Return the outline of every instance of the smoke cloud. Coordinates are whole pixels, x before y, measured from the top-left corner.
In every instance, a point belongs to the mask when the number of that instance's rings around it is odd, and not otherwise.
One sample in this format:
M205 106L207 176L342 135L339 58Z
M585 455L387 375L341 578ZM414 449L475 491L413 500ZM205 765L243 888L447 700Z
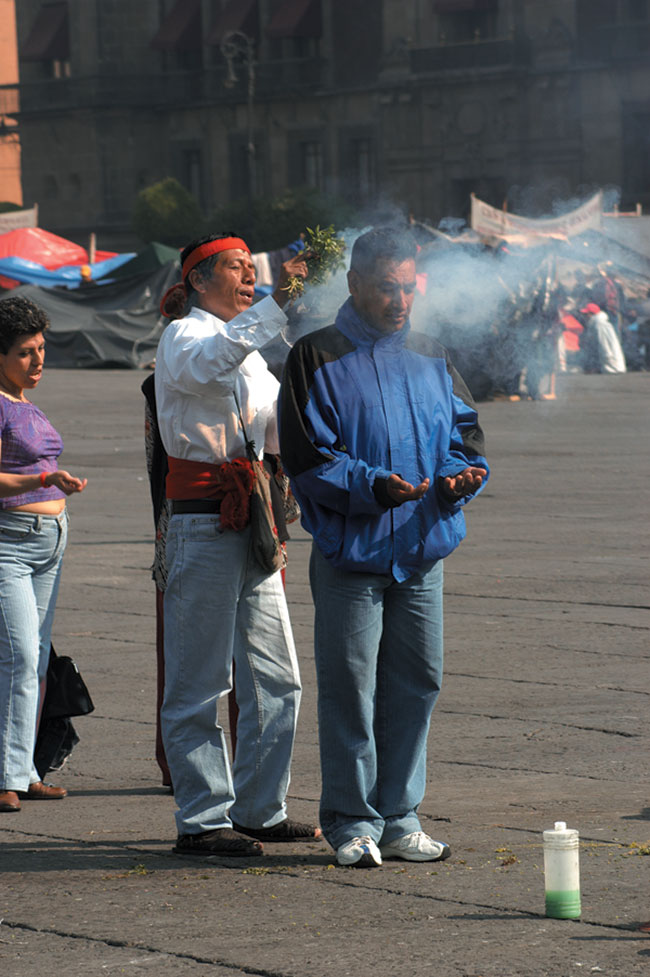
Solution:
M650 258L645 256L642 235L623 246L605 232L593 231L571 241L556 240L530 247L496 241L482 241L456 217L446 217L434 228L419 222L409 224L421 247L418 259L418 274L426 277L426 292L416 296L412 316L412 328L430 333L449 349L455 362L476 398L483 399L496 393L517 394L522 372L528 375L528 385L533 388L541 375L554 370L560 309L578 312L586 290L605 272L618 280L631 301L646 295L650 281ZM349 297L345 269L319 287L306 286L305 295L290 313L289 341L334 321L338 308ZM548 217L555 217L577 208L585 199L556 200ZM347 270L350 250L357 237L379 222L375 221L363 228L347 228L342 234L346 242ZM619 197L616 188L607 188L607 206L612 207ZM408 219L403 214L399 224L408 225Z

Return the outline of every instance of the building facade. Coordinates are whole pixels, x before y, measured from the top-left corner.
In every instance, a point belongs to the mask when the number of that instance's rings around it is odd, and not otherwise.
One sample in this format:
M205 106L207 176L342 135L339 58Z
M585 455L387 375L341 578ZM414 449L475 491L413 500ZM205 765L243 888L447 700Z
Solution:
M650 203L650 0L113 0L21 0L16 6L20 75L18 125L22 150L22 184L25 207L38 201L42 226L75 238L96 230L102 246L128 246L132 209L139 190L169 175L177 177L196 197L207 215L235 197L280 194L286 187L312 186L370 208L397 205L435 224L442 217L467 215L471 191L493 204L536 215L551 212L554 202L584 195L599 186L619 188L622 207Z
M20 206L22 202L20 142L17 123L18 107L18 65L14 0L0 0L0 87L0 202Z

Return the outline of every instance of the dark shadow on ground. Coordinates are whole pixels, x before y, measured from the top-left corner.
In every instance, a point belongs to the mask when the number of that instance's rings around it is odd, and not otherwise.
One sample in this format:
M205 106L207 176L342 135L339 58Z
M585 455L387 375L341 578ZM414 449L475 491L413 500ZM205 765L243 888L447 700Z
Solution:
M621 936L605 935L575 936L571 938L573 942L631 942L637 940L643 939L643 934L637 933L634 935L619 935ZM631 932L635 930L636 925L620 925L616 924L616 928L620 928L622 931Z
M621 820L650 820L650 806L642 809L638 814L621 816Z
M70 796L75 798L101 796L158 796L162 795L171 796L172 792L168 787L158 786L153 786L147 787L115 788L87 789L77 789L73 787L70 788ZM101 718L109 718L107 717L98 717Z
M229 868L240 872L244 869L250 869L250 874L265 874L274 870L309 866L326 866L332 863L333 855L321 852L274 854L269 853L259 857L184 856L172 853L173 839L126 839L117 841L107 840L96 841L92 840L75 841L59 840L6 842L3 846L3 873L15 873L75 871L107 872L116 877L151 874L176 870L183 866L184 870L191 866L200 869L211 866L220 869ZM161 851L150 851L151 846L160 847Z
M456 914L450 914L446 918L450 920L456 920L460 922L475 921L501 921L508 920L512 922L513 918L524 919L539 920L541 914L522 910L514 909L510 911L496 912L479 912Z

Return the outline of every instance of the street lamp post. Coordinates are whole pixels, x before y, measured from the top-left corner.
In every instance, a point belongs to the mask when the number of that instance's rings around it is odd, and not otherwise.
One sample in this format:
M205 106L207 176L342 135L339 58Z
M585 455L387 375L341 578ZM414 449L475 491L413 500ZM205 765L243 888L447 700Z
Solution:
M252 38L240 31L233 30L225 33L221 41L220 49L227 63L228 73L224 84L228 87L232 87L236 84L238 79L235 69L235 62L238 57L244 56L247 69L247 149L248 171L248 187L249 199L253 199L256 194L255 151L253 108L255 89L255 75L254 42Z

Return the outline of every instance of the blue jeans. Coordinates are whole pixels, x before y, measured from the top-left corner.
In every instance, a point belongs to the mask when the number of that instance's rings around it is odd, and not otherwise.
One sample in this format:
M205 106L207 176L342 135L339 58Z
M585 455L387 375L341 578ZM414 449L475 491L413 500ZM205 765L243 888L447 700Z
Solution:
M192 834L232 825L232 820L247 827L269 827L287 818L285 804L300 696L299 670L280 572L265 575L250 553L250 531L221 530L219 515L185 514L171 516L167 539L168 580L164 604L165 692L161 715L163 739L177 805L176 821L179 834ZM232 688L232 663L236 667L236 687L239 709L236 758L231 770L224 733L218 722L218 703Z
M443 561L438 561L400 584L392 576L341 571L331 566L313 546L310 571L315 611L315 643L322 784L320 821L325 837L335 849L357 836L368 835L381 845L420 828L417 810L424 795L426 780L426 744L431 714L441 687L443 662L442 617Z
M33 758L40 699L40 684L46 675L50 652L51 632L59 585L62 559L67 539L67 516L65 512L56 517L23 512L0 511L0 790L27 790L29 784L41 780L33 764Z

